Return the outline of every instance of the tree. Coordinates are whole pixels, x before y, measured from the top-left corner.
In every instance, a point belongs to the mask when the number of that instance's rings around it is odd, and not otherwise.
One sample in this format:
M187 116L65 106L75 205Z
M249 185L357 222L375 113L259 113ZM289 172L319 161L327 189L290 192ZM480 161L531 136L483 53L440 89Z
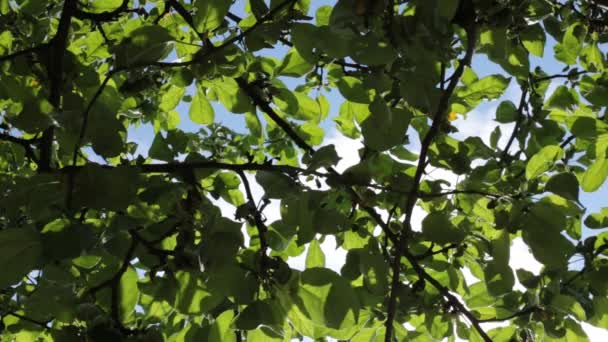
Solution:
M1 179L0 212L0 310L2 341L286 341L299 337L361 341L426 341L458 338L473 341L585 341L583 322L608 329L608 234L600 229L608 227L608 211L586 212L578 191L598 191L608 175L608 76L606 72L607 8L593 1L343 0L319 7L314 1L142 0L0 1L0 150ZM511 243L520 238L543 267L536 273L511 267ZM458 134L457 126L475 115L494 127L490 140ZM323 240L332 237L347 254L339 273L326 267ZM354 147L360 140L359 160L345 170L337 166L344 149ZM327 142L328 130L354 141L340 148ZM290 258L305 254L305 270L294 269ZM471 113L489 101L502 101L495 109ZM143 126L154 131L135 142L132 138ZM432 170L441 170L454 179L432 178ZM509 85L520 100L504 100ZM482 61L497 71L483 77ZM219 202L230 206L232 215L222 214ZM280 210L279 220L267 219L271 210ZM552 64L564 69L551 74Z

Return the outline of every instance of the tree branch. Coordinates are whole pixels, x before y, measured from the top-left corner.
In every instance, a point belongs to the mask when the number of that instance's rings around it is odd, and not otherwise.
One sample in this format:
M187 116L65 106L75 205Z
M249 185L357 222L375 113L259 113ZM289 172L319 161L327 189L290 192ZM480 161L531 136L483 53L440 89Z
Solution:
M3 133L0 133L0 140L11 142L20 146L24 149L27 157L29 159L35 163L40 167L38 158L36 156L32 145L36 144L39 141L36 139L26 139L15 137L11 135Z
M114 288L119 283L122 276L127 270L133 257L138 242L136 239L132 239L131 243L124 257L123 256L123 261L118 271L110 278L97 285L90 288L87 292L87 294L93 295L102 289L109 286Z
M212 42L208 38L205 33L198 32L195 27L194 21L192 15L176 0L167 0L167 6L174 8L196 34L202 42L204 42L206 46L212 48L213 46Z
M97 100L102 94L105 87L113 75L115 71L111 70L108 73L89 102L82 116L82 122L79 133L77 141L73 152L72 161L72 166L76 165L78 153L78 149L79 150L86 133L87 126L90 112L92 108Z
M476 318L460 300L449 291L449 289L444 286L437 280L428 274L418 263L415 256L412 255L408 250L404 250L403 253L406 258L412 266L419 277L421 279L428 282L439 291L442 296L447 300L447 302L461 314L465 316L485 342L492 342L492 340L483 329L480 324L482 322Z
M521 96L519 105L517 111L518 116L514 127L511 135L503 151L501 158L501 163L506 162L506 159L509 155L509 151L519 131L519 129L523 121L524 117L523 111L526 104L527 88L523 88Z
M414 256L413 256L415 260L422 260L428 258L428 257L443 253L448 251L451 249L457 248L461 245L459 244L452 243L438 250L434 251L432 250L432 246L430 247L428 251L420 255Z
M273 19L274 15L281 11L285 7L288 5L296 2L296 0L286 0L268 12L250 27L242 31L237 35L225 41L220 45L216 46L211 45L207 46L207 50L202 53L195 56L192 60L181 62L157 62L131 66L125 69L132 69L153 66L161 68L170 68L187 66L200 63L203 60L212 54L222 50L227 47L241 40L262 24Z
M419 198L431 198L440 197L458 194L465 194L478 195L488 197L496 198L505 197L505 195L496 194L483 191L479 190L469 190L465 189L461 190L457 189L455 190L451 190L443 192L433 193L427 193L419 192L418 195Z
M268 245L266 237L266 233L268 230L268 228L264 222L262 215L256 204L255 200L253 196L249 182L244 172L242 170L237 172L241 179L244 186L247 199L248 213L250 223L256 227L260 241L260 263L262 274L266 274L266 261Z
M402 253L412 264L422 280L428 281L441 292L448 301L464 315L468 318L479 333L486 342L491 340L477 322L474 316L448 291L436 280L428 275L417 262L407 249L407 237L411 231L411 220L413 210L418 198L420 184L427 161L427 155L432 142L439 133L441 125L445 120L450 99L463 73L466 66L470 65L477 39L477 29L474 22L467 30L467 45L465 55L450 78L448 86L442 93L430 129L422 140L420 153L412 188L407 200L403 226L406 232L398 237L396 245L394 259L391 266L393 274L387 312L385 342L391 342L393 333L393 323L396 313L397 288L399 284L399 276Z
M311 154L315 152L313 148L306 143L291 126L276 113L272 108L269 103L262 99L257 93L251 84L247 83L243 78L237 78L236 80L241 89L250 97L255 105L260 108L290 137L299 148Z
M588 73L588 71L582 70L578 71L571 72L567 74L557 74L546 76L535 78L533 78L533 82L535 83L543 81L550 80L558 78L566 78L577 77Z
M154 245L159 242L149 241L143 238L136 230L132 229L128 231L133 238L133 239L142 245L152 254L156 256L160 259L166 259L167 256L175 254L175 252L171 250L167 250L160 248L158 248Z
M71 21L77 9L78 0L65 0L64 3L56 34L49 43L49 49L46 64L50 85L49 102L54 106L56 110L61 111L61 96L63 85L63 59L67 44ZM54 138L54 126L51 126L45 129L40 140L40 159L39 168L40 172L47 172L51 170L52 149Z
M72 157L72 166L76 166L78 155L79 150L80 152L80 147L85 136L90 112L97 99L99 98L114 72L111 69L89 102L83 114L82 122L77 140L74 149ZM73 194L74 180L75 173L69 173L68 175L66 196L65 203L66 208L70 209Z
M508 316L500 318L497 317L488 319L482 319L478 320L479 323L500 322L507 321L517 317L528 315L534 313L535 311L542 310L538 307L534 306L522 310Z
M127 270L130 265L132 259L133 259L135 250L138 244L138 240L132 238L129 246L119 270L109 279L93 287L89 288L86 294L94 296L99 291L104 288L109 287L111 292L110 315L121 332L125 334L130 335L140 332L139 330L133 330L125 327L122 323L120 315L120 291L119 287L121 278Z
M9 60L16 58L20 56L39 52L44 49L48 47L48 43L44 43L33 47L22 50L3 56L0 57L0 63Z
M574 141L576 137L573 135L571 135L563 141L560 145L561 148L565 148L568 145L573 141Z

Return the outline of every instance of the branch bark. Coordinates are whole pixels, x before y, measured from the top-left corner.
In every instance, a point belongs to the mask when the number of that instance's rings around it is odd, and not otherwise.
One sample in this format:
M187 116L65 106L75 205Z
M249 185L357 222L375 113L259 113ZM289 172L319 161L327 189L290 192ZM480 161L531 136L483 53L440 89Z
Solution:
M55 36L50 40L46 66L47 64L47 73L50 81L49 87L50 91L49 96L49 102L54 106L56 110L61 111L61 96L63 85L63 56L67 47L68 37L72 19L77 10L78 0L65 0ZM40 146L40 161L39 166L41 172L47 172L51 170L52 149L54 138L54 126L50 125L42 134Z
M444 122L450 99L466 67L470 64L474 51L477 38L476 27L474 23L467 31L467 45L465 55L450 78L449 84L440 97L431 127L421 142L421 149L411 192L407 200L403 229L406 229L397 238L394 258L391 266L393 274L387 312L385 342L392 342L393 324L396 313L397 288L399 284L399 275L401 267L401 257L405 256L421 279L430 283L446 298L448 302L467 318L485 341L492 341L479 324L477 320L465 306L440 283L429 275L418 263L416 259L407 249L407 238L411 231L411 221L413 209L419 197L419 187L427 161L428 151L435 137L439 134L441 125Z

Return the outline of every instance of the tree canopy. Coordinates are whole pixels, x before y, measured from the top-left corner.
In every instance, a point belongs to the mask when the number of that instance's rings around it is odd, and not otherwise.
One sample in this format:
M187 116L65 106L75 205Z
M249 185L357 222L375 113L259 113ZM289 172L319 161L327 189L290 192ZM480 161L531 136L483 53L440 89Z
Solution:
M599 190L608 175L608 74L607 70L608 12L602 1L501 0L340 0L319 6L312 0L81 0L0 0L0 332L2 341L227 341L278 342L303 337L319 340L380 341L588 341L582 323L608 329L608 221L608 206L595 213L586 209L580 194ZM542 266L538 272L512 267L512 244L518 238ZM458 123L472 120L493 128L490 138L458 132ZM333 256L324 252L325 240L332 240L347 255L339 270L327 267ZM341 156L349 147L359 157L353 164L338 168ZM293 267L293 259L304 254L306 267ZM336 146L330 136L353 142ZM518 100L504 99L509 88ZM435 170L454 177L432 177Z

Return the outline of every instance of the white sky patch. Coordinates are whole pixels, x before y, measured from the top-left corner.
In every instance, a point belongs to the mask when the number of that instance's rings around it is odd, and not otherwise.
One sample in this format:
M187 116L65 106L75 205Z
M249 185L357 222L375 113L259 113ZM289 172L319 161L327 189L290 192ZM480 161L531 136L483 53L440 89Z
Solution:
M522 238L518 237L513 240L511 245L509 265L513 270L520 269L524 269L531 272L538 275L543 267L541 263L537 261L531 253L529 247L525 243Z
M364 146L360 140L351 139L347 137L343 136L338 132L334 130L329 134L329 138L326 139L323 143L324 146L329 145L334 145L340 159L338 163L335 168L338 172L342 173L349 167L355 165L360 162L360 157L358 151Z

